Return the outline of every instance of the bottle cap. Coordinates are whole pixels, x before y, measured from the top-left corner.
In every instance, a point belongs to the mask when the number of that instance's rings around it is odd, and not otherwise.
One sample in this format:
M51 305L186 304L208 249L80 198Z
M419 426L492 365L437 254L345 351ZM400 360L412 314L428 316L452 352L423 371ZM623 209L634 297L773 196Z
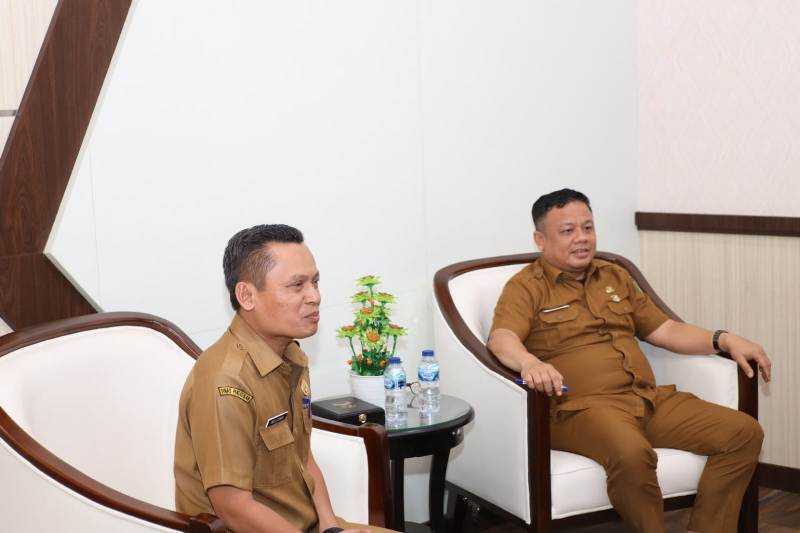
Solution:
M401 364L401 358L397 356L390 357L389 364Z
M434 350L430 349L426 349L422 351L422 357L430 357L434 356Z

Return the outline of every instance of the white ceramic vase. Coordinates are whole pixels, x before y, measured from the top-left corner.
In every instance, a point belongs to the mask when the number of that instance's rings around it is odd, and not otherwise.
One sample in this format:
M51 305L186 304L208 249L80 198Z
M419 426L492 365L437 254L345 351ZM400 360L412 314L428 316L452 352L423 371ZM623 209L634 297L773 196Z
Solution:
M384 385L384 379L382 375L378 376L361 376L356 374L351 371L349 374L350 378L350 384L352 395L364 401L368 402L381 408L384 408L384 400L385 396Z

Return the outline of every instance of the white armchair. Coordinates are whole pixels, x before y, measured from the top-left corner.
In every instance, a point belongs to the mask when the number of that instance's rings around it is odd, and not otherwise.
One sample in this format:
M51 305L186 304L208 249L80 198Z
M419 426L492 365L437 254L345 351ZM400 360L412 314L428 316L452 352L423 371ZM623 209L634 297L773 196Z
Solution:
M506 282L511 276L536 258L540 254L521 254L462 262L442 269L435 276L434 289L438 307L435 314L435 344L443 376L442 391L465 399L475 408L475 420L466 430L464 446L451 460L447 473L450 498L466 497L518 518L532 531L546 532L556 525L578 525L617 519L607 496L605 473L601 465L584 456L550 449L548 397L514 384L515 374L503 366L486 347L495 305ZM738 371L736 363L723 357L679 356L644 344L658 383L677 385L678 389L691 392L701 398L757 416L757 384ZM657 473L667 509L692 505L706 457L675 449L656 449L659 458ZM680 320L655 293L637 268L628 260L618 255L600 252L596 256L626 268L644 291L673 319ZM757 531L757 486L754 478L746 493L740 517L740 531Z
M15 332L0 338L0 507L3 511L3 530L32 532L59 531L104 532L173 531L210 532L227 531L223 521L212 515L189 516L175 512L173 462L178 400L186 377L201 350L173 324L150 315L134 313L105 313L64 320ZM388 450L382 426L356 427L315 421L311 444L333 494L335 511L345 519L384 525L389 507ZM329 456L334 449L341 459L333 462Z

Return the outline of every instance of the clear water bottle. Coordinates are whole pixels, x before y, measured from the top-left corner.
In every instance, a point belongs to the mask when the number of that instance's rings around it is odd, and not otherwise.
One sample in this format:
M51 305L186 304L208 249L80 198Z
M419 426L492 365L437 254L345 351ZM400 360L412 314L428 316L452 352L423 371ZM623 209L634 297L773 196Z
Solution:
M406 375L399 357L391 357L384 373L385 401L385 417L387 426L401 426L407 422L406 379Z
M420 414L424 415L428 415L439 412L440 408L439 365L435 358L433 350L422 350L422 356L418 370L418 376L421 389L420 410Z

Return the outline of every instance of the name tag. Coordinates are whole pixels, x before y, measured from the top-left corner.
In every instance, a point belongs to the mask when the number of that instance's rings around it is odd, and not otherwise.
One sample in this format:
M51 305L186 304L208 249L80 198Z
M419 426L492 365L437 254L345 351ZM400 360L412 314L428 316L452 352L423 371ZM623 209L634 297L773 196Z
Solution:
M568 308L570 307L569 303L564 305L548 309L544 309L540 312L544 313L548 313L553 312L564 309Z
M270 427L281 422L286 419L288 415L288 411L286 411L270 418L269 418L266 424L266 427Z

